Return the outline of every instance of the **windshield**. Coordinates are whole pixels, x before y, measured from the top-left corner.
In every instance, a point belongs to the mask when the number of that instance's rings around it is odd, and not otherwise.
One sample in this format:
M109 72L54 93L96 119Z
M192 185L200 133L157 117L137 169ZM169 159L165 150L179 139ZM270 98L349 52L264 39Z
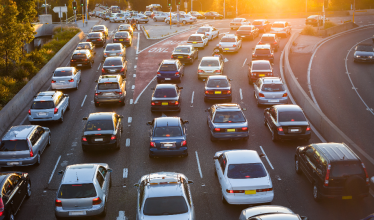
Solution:
M216 88L223 87L229 87L229 84L227 80L225 79L209 79L207 83L207 87L218 87Z
M85 131L93 131L110 130L114 130L113 121L111 120L91 120L87 122L86 126Z
M190 52L190 48L186 47L177 47L175 50L175 52L188 53Z
M225 37L221 39L221 42L236 42L235 38L231 38Z
M128 32L119 32L115 34L115 37L126 38L128 38Z
M242 27L244 26L238 28L240 29L237 30L251 30L253 28L249 27Z
M91 33L87 36L90 38L96 37L100 37L100 33Z
M90 49L90 45L86 43L87 44L78 44L76 49Z
M0 151L18 151L29 150L29 148L28 144L26 140L5 140L7 141L2 141L0 145Z
M210 67L219 67L219 61L217 60L202 60L200 64L200 66L207 67L205 66Z
M252 66L252 70L271 70L271 69L270 65L265 63L266 64L262 63L254 63Z
M160 89L156 89L154 93L154 97L159 98L167 98L176 97L177 95L176 90L173 88L164 88Z
M341 163L334 163L331 168L330 178L342 177L354 175L360 175L360 174L364 175L364 171L362 166L360 163L354 162L343 162Z
M57 71L58 70L54 71L54 77L58 77L71 76L72 74L72 70L65 70Z
M284 91L284 88L282 84L263 84L262 89L260 90L270 92Z
M68 199L75 198L83 198L96 197L96 191L94 185L91 183L87 184L65 184L61 185L58 195L58 198Z
M233 123L244 122L246 121L242 112L240 111L229 111L227 112L216 112L214 119L214 123Z
M269 42L271 42L275 41L274 37L263 37L262 36L261 41Z
M197 32L205 32L203 33L208 32L211 30L208 28L199 28Z
M279 120L277 121L282 122L299 121L307 121L303 113L299 111L298 112L294 111L286 111L284 112L279 112Z
M272 26L272 27L277 28L284 28L284 24L280 23L274 23Z
M106 59L103 65L104 66L122 66L122 60L116 59L109 59L111 60Z
M171 196L167 197L159 197L147 198L144 205L144 209L143 211L144 215L158 216L167 215L174 215L178 214L187 213L188 212L188 208L185 200L183 196Z
M266 54L270 55L271 53L269 49L256 49L255 52L255 54Z
M103 31L104 29L104 27L96 26L94 27L93 27L92 31ZM108 15L109 15L109 14L108 13Z
M31 109L51 109L55 107L54 104L54 102L52 101L34 101L32 105Z
M358 51L372 52L374 51L372 46L370 45L357 45L355 50Z
M121 49L120 45L107 45L105 50L107 51L110 50L121 50Z
M182 136L181 130L180 127L175 127L167 126L165 127L156 127L154 133L154 137L175 137Z
M253 23L251 24L256 25L262 25L264 23L261 21L253 21Z
M201 36L190 36L188 40L189 41L202 41L202 40Z
M233 22L241 22L243 20L241 19L234 19Z
M177 69L176 64L162 64L160 67L159 71L177 71Z
M118 83L99 83L98 86L98 90L107 90L114 89L118 89L119 87Z
M240 179L257 178L266 177L267 175L262 163L248 163L246 164L231 164L228 166L227 177L233 179Z

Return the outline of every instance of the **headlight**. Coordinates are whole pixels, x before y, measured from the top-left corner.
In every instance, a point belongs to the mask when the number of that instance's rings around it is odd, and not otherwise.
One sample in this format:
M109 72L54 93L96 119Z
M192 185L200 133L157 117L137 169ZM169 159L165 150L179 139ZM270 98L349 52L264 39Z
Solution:
M355 56L358 58L360 58L360 56L358 55Z

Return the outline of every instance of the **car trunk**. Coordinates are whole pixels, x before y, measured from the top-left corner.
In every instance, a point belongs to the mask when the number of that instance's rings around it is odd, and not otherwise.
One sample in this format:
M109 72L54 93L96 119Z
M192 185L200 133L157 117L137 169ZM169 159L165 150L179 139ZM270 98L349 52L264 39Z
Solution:
M178 97L159 98L152 97L152 103L155 103L151 105L160 106L174 106L179 104L180 103L176 104L177 100L178 102Z
M152 138L152 142L155 142L157 149L164 150L169 150L178 149L181 147L181 143L184 139L182 136L180 137L171 137L166 139L165 137L154 137Z
M284 91L271 92L265 91L260 92L263 94L264 94L265 98L270 99L280 99L282 98L284 93L287 93Z
M217 74L221 74L222 73L217 71L220 71L220 67L218 66L201 66L200 65L199 70L203 70L205 73L209 73L213 75L215 74L219 75Z
M54 115L55 107L53 101L35 101L33 104L31 110L30 108L31 117L35 119L45 119L52 118Z
M236 42L221 42L218 44L220 44L222 49L227 48L233 48L239 45L236 45Z
M112 74L121 72L121 69L124 67L120 66L103 66L104 72L102 73L107 74Z
M73 76L69 76L59 77L54 76L53 78L52 76L52 80L56 82L53 82L57 85L61 85L74 84L74 80L71 82L70 82L73 78Z
M92 208L92 203L94 198L76 198L72 199L60 199L62 203L62 206L63 210L75 210L88 209Z
M291 121L289 122L279 122L279 125L283 128L283 132L286 134L305 134L306 130L308 126L308 122L306 121L297 121L291 122Z
M123 51L119 50L109 50L111 51L106 51L105 50L104 55L106 55L106 57L111 57L120 56L120 53Z
M260 78L261 77L273 76L273 75L272 71L266 70L252 70L252 72L251 72L253 77L255 77L255 76Z
M102 144L109 143L111 140L111 136L115 134L114 133L112 130L104 130L100 131L86 131L85 130L84 135L86 138L88 143L91 144Z
M100 43L102 42L102 39L99 37L89 37L87 40L87 42Z
M177 53L179 52L175 52L172 54L172 58L177 59L177 58L181 59L185 58L189 58L190 54L189 56L189 53L179 53L181 52Z
M222 95L231 94L227 92L231 91L230 90L230 87L205 87L205 91L209 92L206 94L214 95L212 94L217 95Z
M118 42L128 42L131 40L129 38L125 37L116 37L112 40Z
M163 77L174 77L177 71L178 70L173 70L175 71L159 71L160 75Z
M231 188L229 189L236 190L245 190L245 192L243 193L234 193L235 196L252 196L258 194L264 195L268 192L267 191L263 192L254 192L254 190L263 189L267 189L271 188L271 182L269 181L269 177L265 176L267 177L258 178L238 179L232 179L228 178L229 184L230 182Z
M236 34L237 32L237 36L244 35L251 35L251 31L249 30L237 30Z
M0 159L10 159L29 158L30 156L30 152L29 145L27 140L4 140L6 141L2 141L0 147Z

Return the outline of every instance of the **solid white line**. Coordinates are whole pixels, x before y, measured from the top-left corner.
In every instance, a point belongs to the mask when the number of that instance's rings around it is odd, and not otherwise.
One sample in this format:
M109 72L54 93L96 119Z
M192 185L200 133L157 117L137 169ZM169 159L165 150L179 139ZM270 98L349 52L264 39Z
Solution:
M26 117L21 121L20 125L24 125L23 124L28 117L26 114Z
M137 67L137 65L134 65L134 69L138 68Z
M119 216L115 219L118 220L126 220L125 211L119 211Z
M197 151L195 151L196 155L197 162L200 175L201 178L203 178L203 177L200 165Z
M132 90L136 89L135 88L135 85L132 85Z
M265 157L269 164L272 169L274 170L274 168L271 163L263 149L261 145L260 147L262 151L265 156Z
M60 155L53 170L49 180L48 183L48 185L51 181L55 171L59 162L61 158L61 155Z
M194 90L192 94L191 104L193 104L194 94Z
M127 138L126 141L126 147L129 147L130 145L130 138Z
M128 123L130 124L132 121L132 117L128 117Z
M247 60L247 58L246 58L242 66L243 68Z
M140 37L140 33L138 33L137 42L136 54L139 54L139 45Z
M243 100L242 89L240 88L239 92L240 90L240 96L241 100Z
M133 99L130 99L130 104L133 104Z
M85 95L84 99L81 105L82 108L86 99L87 95Z
M124 168L123 171L123 178L127 178L128 176L128 168Z
M100 62L98 69L96 70L99 70L101 66L101 64Z
M142 91L138 96L135 101L134 104L137 104L139 99L143 93L153 81L154 80L155 80L157 76L154 76L154 77Z
M133 74L134 79L136 76L136 74Z

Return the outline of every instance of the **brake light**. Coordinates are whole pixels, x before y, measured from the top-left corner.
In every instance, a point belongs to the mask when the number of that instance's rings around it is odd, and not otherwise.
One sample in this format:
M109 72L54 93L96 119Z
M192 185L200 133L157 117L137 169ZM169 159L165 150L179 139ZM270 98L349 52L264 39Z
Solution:
M54 80L52 80L51 83L56 83L56 81Z
M173 55L171 55L171 59L173 59Z
M156 146L155 142L150 142L150 147L156 147Z
M242 131L247 131L248 129L248 127L244 127L243 126Z
M277 130L283 132L283 128L282 127L278 127Z
M222 71L220 70L215 70L216 73L220 73Z
M260 42L259 40L258 44L262 44L261 40Z
M31 109L29 109L28 114L31 115Z
M160 76L161 75L160 72L156 72L158 73L156 74Z
M204 71L202 70L198 70L199 73L204 73Z
M234 47L236 47L235 43L233 46Z
M259 92L259 97L265 97L264 94L260 93Z
M105 73L105 71L103 67L102 69L102 73Z
M190 56L188 54L187 58L190 59Z
M257 57L257 55L253 54L252 53L252 57Z
M87 142L87 138L84 136L83 135L82 140L83 142Z
M97 96L101 94L101 92L97 92L99 93L95 93L95 96Z
M58 112L58 108L54 108L54 114L57 114Z
M214 129L216 132L220 132L221 131L220 128L216 128Z
M177 72L176 71L175 76L179 76L179 72Z
M369 177L365 166L364 163L361 163L363 168L365 172L366 178L366 184L369 185Z
M205 94L209 94L209 91L205 91Z
M282 97L287 97L287 93L284 93Z
M69 82L74 82L74 79L70 79Z
M33 151L32 150L31 148L30 151L30 157L33 157L34 155Z
M113 134L111 137L111 140L115 140L116 138L115 134L114 136Z
M174 104L177 105L180 103L177 101L176 100Z
M155 102L151 102L151 105L154 106L155 104Z
M274 41L274 44L277 44L277 41Z
M108 55L106 54L108 53L104 53L104 56Z
M328 186L329 182L329 177L331 168L331 164L328 164L328 166L325 178L324 185L324 186Z
M94 198L92 202L92 205L97 205L101 204L102 200L101 201L100 197L96 197L98 198Z
M124 70L124 68L121 68L120 72L123 72Z
M71 62L75 61L73 60L72 58Z
M308 126L307 125L306 131L310 131L312 129Z
M129 38L126 38L126 40L129 40Z
M121 92L115 92L120 95L123 93Z
M55 202L55 206L58 207L62 207L62 203L61 200L57 200L56 198Z
M270 191L274 190L271 188L265 188L267 189L257 189L256 192L264 192Z
M226 192L229 193L244 193L244 190L230 190L226 189Z
M228 93L226 94L231 94L231 90L230 90L226 92Z
M221 44L219 44L219 47L221 47Z
M102 41L102 39L97 39L97 41Z
M186 146L187 143L185 139L184 141L181 142L181 146Z

